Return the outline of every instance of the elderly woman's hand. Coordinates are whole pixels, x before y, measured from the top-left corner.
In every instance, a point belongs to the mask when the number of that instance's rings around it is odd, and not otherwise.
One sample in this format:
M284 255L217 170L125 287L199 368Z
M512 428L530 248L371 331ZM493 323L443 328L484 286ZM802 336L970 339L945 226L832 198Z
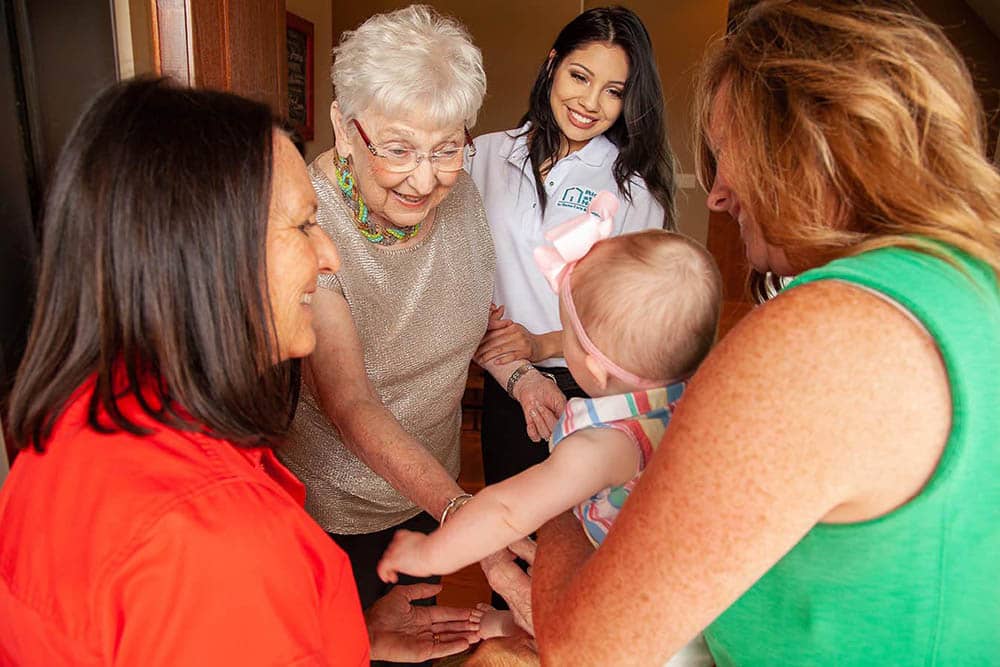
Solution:
M529 567L534 559L534 542L525 538L489 556L481 561L481 566L492 589L502 596L512 610L516 624L534 637L534 631L532 617L531 592L531 580L529 574L525 573L515 561L515 555L529 562Z
M541 334L533 334L523 326L504 317L505 307L492 304L487 326L487 331L473 357L476 362L481 365L492 362L499 364L509 363L523 358L533 363L561 354L561 332L557 331Z
M417 584L395 587L371 606L365 613L371 645L371 659L398 662L421 662L454 654L465 650L479 639L478 631L483 612L477 609L458 608L439 606L414 606L411 601L432 597L441 591L441 585Z
M561 415L567 399L555 382L539 372L529 372L517 381L513 389L514 398L519 402L524 413L529 438L534 442L549 439L556 423Z

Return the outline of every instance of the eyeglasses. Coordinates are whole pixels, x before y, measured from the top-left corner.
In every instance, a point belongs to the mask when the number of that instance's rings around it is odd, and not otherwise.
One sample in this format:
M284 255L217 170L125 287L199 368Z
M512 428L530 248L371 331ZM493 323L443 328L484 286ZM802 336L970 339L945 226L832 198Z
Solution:
M437 171L444 172L456 172L462 169L464 160L466 146L470 157L476 155L476 150L469 129L464 127L465 143L462 147L449 147L429 153L414 150L398 143L391 143L384 146L377 146L372 143L357 119L352 121L364 143L373 156L380 158L389 171L399 173L406 173L415 170L424 159L428 159L431 167Z

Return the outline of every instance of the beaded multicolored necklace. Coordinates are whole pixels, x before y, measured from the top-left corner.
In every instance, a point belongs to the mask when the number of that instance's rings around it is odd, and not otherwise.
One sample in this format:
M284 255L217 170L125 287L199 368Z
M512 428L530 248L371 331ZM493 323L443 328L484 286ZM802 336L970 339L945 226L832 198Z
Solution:
M420 223L411 227L399 228L388 224L380 226L374 222L367 206L361 196L346 157L338 157L336 170L337 182L345 202L351 208L358 229L367 240L375 244L387 246L412 238L420 231Z

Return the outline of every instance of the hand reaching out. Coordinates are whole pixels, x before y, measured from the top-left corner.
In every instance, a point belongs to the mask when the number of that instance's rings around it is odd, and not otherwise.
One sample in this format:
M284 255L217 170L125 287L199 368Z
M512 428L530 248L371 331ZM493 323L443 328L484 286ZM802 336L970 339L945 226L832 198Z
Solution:
M444 574L437 572L431 572L421 554L422 546L427 539L427 535L417 532L402 529L396 531L390 544L383 554L376 568L378 575L382 581L389 583L397 583L399 571L417 577L426 577L435 574Z
M515 561L515 553L508 548L499 551L481 561L481 566L491 587L507 601L516 624L534 637L531 601L531 581L529 575L522 571ZM532 542L526 538L516 543L520 556L531 563L534 556L533 549L523 547L522 542Z
M537 543L529 537L525 537L507 546L507 549L513 553L516 557L521 559L528 563L528 576L531 577L533 563L535 558L537 547Z
M432 597L441 591L441 585L416 584L405 586L396 586L371 606L365 613L371 646L371 660L383 660L395 662L420 662L461 652L479 640L479 627L483 614L482 610L439 606L418 606L410 604L415 600Z

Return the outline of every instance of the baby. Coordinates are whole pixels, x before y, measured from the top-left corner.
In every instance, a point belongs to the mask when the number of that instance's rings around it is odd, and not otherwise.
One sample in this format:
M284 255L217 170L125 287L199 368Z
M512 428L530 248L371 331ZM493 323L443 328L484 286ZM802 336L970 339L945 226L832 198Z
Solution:
M419 576L452 573L533 533L550 519L572 507L590 541L598 547L660 441L687 380L707 354L716 336L721 300L721 279L714 261L703 247L681 235L657 230L608 238L617 201L610 193L600 193L591 204L588 214L565 223L546 236L555 246L536 249L536 261L560 299L564 357L575 380L592 399L570 399L551 437L549 459L514 477L483 489L431 535L398 530L377 568L382 580L395 582L397 571Z

